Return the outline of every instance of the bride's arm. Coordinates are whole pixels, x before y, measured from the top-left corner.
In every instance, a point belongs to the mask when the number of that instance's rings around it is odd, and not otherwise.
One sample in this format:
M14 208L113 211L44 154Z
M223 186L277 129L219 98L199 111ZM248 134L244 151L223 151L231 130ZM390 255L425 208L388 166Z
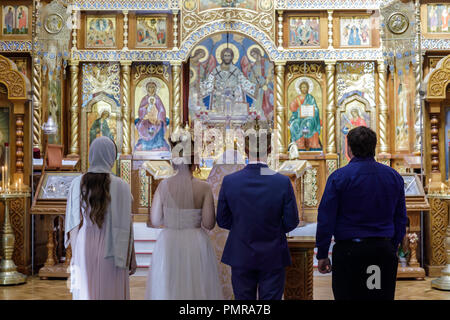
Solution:
M214 228L216 221L215 213L214 200L212 192L211 187L208 185L205 191L205 195L202 208L202 226L207 229L210 230Z
M153 196L151 208L149 208L149 214L147 222L147 227L154 228L158 228L162 227L163 223L163 206L160 194L160 185L159 185Z

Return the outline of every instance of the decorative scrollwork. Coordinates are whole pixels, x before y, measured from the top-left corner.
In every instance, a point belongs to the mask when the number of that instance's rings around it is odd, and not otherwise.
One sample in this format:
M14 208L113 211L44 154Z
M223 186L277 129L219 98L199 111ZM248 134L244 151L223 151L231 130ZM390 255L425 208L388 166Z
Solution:
M288 70L288 80L292 80L295 76L300 75L313 75L317 78L322 80L323 73L323 69L322 65L314 63L304 63L300 64L295 64L289 65Z
M318 172L317 168L311 168L306 171L304 179L304 202L305 206L310 207L314 207L318 205L317 190L318 192L317 179L317 172Z
M275 22L273 14L270 12L258 12L233 8L221 8L219 9L208 10L197 13L198 12L188 12L183 18L181 24L181 30L182 40L186 39L192 32L202 25L208 23L216 21L243 21L251 24L257 27L265 33L274 41L275 29Z
M12 69L12 62L8 59L0 55L0 82L4 83L8 89L8 98L26 99L26 85L24 76L20 74L20 72L16 70Z
M427 98L430 99L445 99L446 95L446 90L447 86L450 81L450 54L446 57L442 59L438 64L435 70L431 72L429 76L425 77L428 79Z
M142 75L159 75L163 77L164 79L169 80L170 75L169 70L169 66L165 64L139 64L135 66L134 67L134 80L138 80Z
M445 234L448 221L448 206L446 202L438 198L429 198L430 206L431 210L430 211L431 243L429 246L431 249L431 265L441 266L446 264L447 260L446 250L445 245Z

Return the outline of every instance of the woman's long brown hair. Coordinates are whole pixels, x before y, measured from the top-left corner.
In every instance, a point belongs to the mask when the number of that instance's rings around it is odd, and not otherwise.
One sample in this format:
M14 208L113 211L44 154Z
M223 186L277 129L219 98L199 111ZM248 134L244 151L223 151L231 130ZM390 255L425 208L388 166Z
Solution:
M109 191L111 179L110 181L110 173L88 173L84 174L81 181L81 202L84 209L90 208L90 212L89 216L92 222L101 228L103 224L106 212L111 200L111 196ZM80 228L81 228L83 221L81 221Z

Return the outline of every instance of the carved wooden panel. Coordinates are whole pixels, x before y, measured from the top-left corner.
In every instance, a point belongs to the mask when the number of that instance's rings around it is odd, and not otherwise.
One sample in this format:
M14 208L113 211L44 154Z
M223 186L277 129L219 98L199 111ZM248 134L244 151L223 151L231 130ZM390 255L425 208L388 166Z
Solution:
M284 295L285 300L313 300L313 249L301 248L290 248L292 263L292 265L286 268L286 279Z
M431 210L430 211L429 217L426 222L427 226L426 233L427 231L427 237L426 246L429 265L434 266L442 266L446 264L447 257L445 247L445 234L448 222L448 206L446 202L436 198L429 198Z

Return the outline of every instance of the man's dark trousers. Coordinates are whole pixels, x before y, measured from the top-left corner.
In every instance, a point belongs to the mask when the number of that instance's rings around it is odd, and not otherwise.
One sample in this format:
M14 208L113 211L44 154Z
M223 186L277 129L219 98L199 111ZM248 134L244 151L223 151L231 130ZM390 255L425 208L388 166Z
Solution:
M340 300L394 300L397 270L398 265L397 250L389 239L370 239L365 241L355 242L351 240L337 241L333 248L332 259L332 287L335 299Z
M281 300L284 292L285 278L285 268L281 268L273 270L260 270L236 267L232 267L232 283L234 295L236 300L257 300L257 291L259 300Z

